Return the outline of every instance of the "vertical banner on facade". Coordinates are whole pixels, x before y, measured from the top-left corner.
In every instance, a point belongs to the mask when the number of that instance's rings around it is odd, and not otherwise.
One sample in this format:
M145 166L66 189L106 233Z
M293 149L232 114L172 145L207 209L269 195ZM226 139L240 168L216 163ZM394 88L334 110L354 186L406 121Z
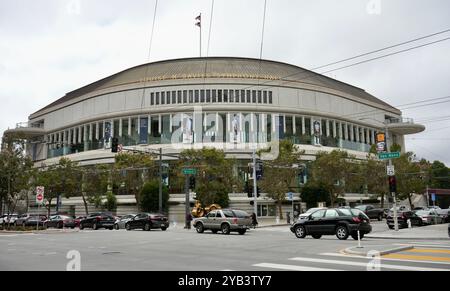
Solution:
M104 125L104 140L105 148L111 148L111 122L105 122Z
M313 125L314 139L314 145L318 145L322 144L320 142L321 126L321 123L318 121L314 121Z
M148 125L149 127L148 119L146 118L141 118L140 121L140 131L139 144L146 144L149 142L147 141L148 135Z
M231 141L235 143L240 143L240 131L241 133L240 124L240 118L239 114L233 114L232 120L231 123Z
M191 117L187 115L184 115L183 118L183 143L192 144L193 142L193 121Z

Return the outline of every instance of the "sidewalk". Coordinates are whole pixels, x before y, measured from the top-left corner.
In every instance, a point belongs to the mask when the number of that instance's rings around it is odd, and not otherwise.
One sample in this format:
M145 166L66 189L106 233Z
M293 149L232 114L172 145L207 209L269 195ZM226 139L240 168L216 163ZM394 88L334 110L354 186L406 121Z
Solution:
M343 254L344 253L348 255L354 255L368 257L372 257L377 255L380 256L403 251L413 249L413 245L398 246L386 245L372 245L370 246L364 246L360 248L356 247L350 247L343 250Z
M428 240L445 240L450 241L448 234L448 224L440 224L436 225L433 225L421 227L417 227L404 229L399 229L399 231L389 230L372 233L365 235L365 238L382 239L395 239Z

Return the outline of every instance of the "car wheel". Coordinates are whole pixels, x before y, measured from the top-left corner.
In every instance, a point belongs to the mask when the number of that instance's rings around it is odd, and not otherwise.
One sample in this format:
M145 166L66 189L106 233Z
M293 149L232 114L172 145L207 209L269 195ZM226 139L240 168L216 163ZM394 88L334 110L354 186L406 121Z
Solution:
M211 229L212 233L217 234L218 230L217 229L213 229L212 231Z
M119 230L120 228L118 224L115 224L114 227L116 230Z
M58 223L57 227L58 229L62 229L63 227L63 223Z
M82 230L84 229L83 223L82 225L80 222L79 227L79 229Z
M149 223L145 223L143 230L146 231L150 231L151 227Z
M316 234L315 234L311 236L315 239L320 239L322 235Z
M246 233L246 229L240 229L242 230L238 230L238 232L240 235L244 235Z
M76 226L72 226L71 229L74 229L75 227Z
M197 223L195 227L198 234L199 233L203 233L204 231L204 227L202 223Z
M98 226L97 223L94 223L93 226L93 230L98 230Z
M382 221L383 217L383 216L381 213L378 217L378 221Z
M305 226L297 226L295 229L295 234L297 238L305 238L306 236L306 231L304 227Z
M390 226L389 224L388 228L392 230L393 228L394 230L394 226Z
M131 230L131 227L129 223L128 222L125 226L126 230L129 231Z
M229 233L230 235L230 227L227 223L223 223L225 224L222 224L221 229L222 234L228 235Z
M161 228L162 231L166 231L167 229L167 227L163 226Z
M346 226L338 226L336 229L336 235L339 240L346 240L348 238L349 234L349 233Z
M351 235L354 240L358 240L358 234L356 233L354 233ZM362 240L364 236L364 233L360 233L360 239Z

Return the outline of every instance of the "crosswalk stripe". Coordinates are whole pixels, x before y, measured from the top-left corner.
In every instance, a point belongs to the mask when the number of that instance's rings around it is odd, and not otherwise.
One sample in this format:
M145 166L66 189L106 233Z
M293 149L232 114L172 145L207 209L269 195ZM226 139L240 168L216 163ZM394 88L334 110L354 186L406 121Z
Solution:
M385 257L392 258L402 259L406 260L410 259L421 260L435 261L444 262L450 262L450 257L446 257L426 256L412 255L402 254L387 254L389 255L385 255Z
M282 264L264 263L260 263L258 264L257 264L252 265L256 267L267 268L278 269L296 271L341 271L341 270L322 268L310 267L304 266L292 265Z
M292 258L288 259L291 260L305 262L319 263L339 265L356 266L367 267L368 263L364 262L345 261L335 260L320 259L312 258L308 258L294 257L296 258ZM429 268L421 267L415 267L399 265L393 265L381 264L380 268L387 269L405 270L412 271L450 271L450 269Z
M446 244L447 245L443 244L417 244L413 242L412 242L408 244L393 244L396 245L402 246L409 245L414 245L414 247L421 247L438 248L444 248L449 249L450 247L450 245Z
M420 253L431 253L446 254L450 254L450 250L436 249L410 249L412 250L407 250L407 252Z
M438 262L434 261L418 260L403 259L391 258L381 257L379 258L383 261L388 261L407 262L420 263L435 264L446 265L450 265L450 262ZM320 253L320 255L325 256L341 257L354 258L362 259L367 260L372 260L372 258L364 257L365 256L350 255L338 253Z

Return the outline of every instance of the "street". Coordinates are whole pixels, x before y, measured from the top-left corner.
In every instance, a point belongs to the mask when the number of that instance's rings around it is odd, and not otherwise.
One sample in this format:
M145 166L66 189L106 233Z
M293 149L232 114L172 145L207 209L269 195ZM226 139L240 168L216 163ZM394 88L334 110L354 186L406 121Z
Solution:
M178 226L170 228L166 231L154 230L147 232L139 230L132 231L90 230L55 230L39 234L0 234L0 270L66 270L71 257L67 258L68 252L74 250L80 253L80 270L120 270L197 271L265 271L288 270L367 270L370 258L342 254L343 249L357 246L357 242L352 239L341 241L334 236L325 236L318 240L312 238L298 239L290 232L288 226L266 227L248 231L244 236L234 233L227 235L207 233L197 234L194 229L186 230ZM397 246L405 244L415 244L416 248L408 251L381 256L381 270L414 270L419 271L446 270L450 271L450 242L443 240L415 242L409 240L375 239L365 238L362 242L363 247L386 245ZM383 222L374 222L374 231L383 229Z

